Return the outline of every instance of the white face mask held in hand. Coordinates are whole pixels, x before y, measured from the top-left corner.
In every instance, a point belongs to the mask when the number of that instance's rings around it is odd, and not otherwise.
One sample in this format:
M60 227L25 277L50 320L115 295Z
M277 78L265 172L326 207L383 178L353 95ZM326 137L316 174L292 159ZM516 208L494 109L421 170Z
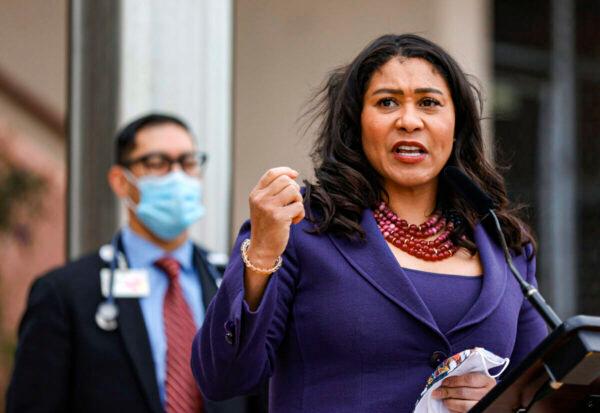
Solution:
M463 375L469 373L483 373L493 378L498 377L505 370L509 363L509 359L500 357L480 347L475 347L477 348L465 350L450 357L443 361L432 374L429 378L425 388L417 401L414 413L448 413L447 408L443 405L443 401L431 397L432 392L440 386L443 380L449 377ZM498 373L491 375L488 370L502 366Z

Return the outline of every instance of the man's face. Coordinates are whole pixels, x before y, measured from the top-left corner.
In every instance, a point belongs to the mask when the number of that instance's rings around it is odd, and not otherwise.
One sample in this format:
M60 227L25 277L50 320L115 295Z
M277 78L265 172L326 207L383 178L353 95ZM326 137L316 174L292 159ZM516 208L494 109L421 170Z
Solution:
M171 171L183 169L187 174L200 178L200 164L193 138L190 133L180 126L172 123L167 123L145 127L137 132L134 149L127 158L129 171L136 177L152 175L157 176L164 175ZM127 192L132 200L137 203L139 199L139 194L137 189L131 182ZM176 163L170 164L169 160L180 160L184 164Z
M108 181L114 193L120 198L127 201L129 222L132 229L152 241L162 243L167 242L166 249L178 245L187 238L186 228L201 216L200 184L196 189L194 184L187 179L182 188L170 185L182 184L181 177L175 176L166 180L153 180L139 181L143 177L156 177L165 176L174 171L183 172L193 179L201 180L201 167L206 159L205 155L198 152L191 134L185 128L173 123L165 123L145 127L137 132L133 149L119 165L113 165L108 174ZM144 184L147 191L151 182L150 192L144 195L149 203L142 210L145 218L138 218L140 197L138 185ZM172 207L177 209L168 211L164 209ZM176 194L169 194L169 190L174 190ZM174 198L167 200L165 196ZM198 190L193 194L188 192ZM167 187L163 186L166 181Z

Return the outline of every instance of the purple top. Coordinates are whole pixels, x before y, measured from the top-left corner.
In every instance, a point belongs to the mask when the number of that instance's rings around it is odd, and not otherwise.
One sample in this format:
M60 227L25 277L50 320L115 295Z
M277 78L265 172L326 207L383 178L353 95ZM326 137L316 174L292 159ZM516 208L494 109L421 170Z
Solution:
M208 308L205 320L195 340L192 355L192 369L203 393L209 400L219 400L254 392L269 381L269 413L341 413L352 412L411 413L420 394L437 365L440 353L448 355L479 346L503 357L511 357L511 365L517 365L547 334L545 323L523 296L519 286L507 268L502 250L479 224L474 228L474 236L483 269L481 292L462 319L446 333L441 332L427 307L404 271L399 271L398 263L378 228L371 210L364 210L361 223L366 239L350 239L329 233L315 234L313 224L306 220L291 227L289 241L283 256L283 266L271 276L259 307L253 312L244 301L244 267L239 246L252 234L249 222L242 226L221 285ZM529 259L533 250L529 247L517 256L513 256L514 263L527 281L535 285L535 259Z
M479 296L482 285L482 276L466 276L443 274L429 272L412 269L402 268L413 284L419 295L430 312L437 325L442 333L446 333L459 323L476 301Z

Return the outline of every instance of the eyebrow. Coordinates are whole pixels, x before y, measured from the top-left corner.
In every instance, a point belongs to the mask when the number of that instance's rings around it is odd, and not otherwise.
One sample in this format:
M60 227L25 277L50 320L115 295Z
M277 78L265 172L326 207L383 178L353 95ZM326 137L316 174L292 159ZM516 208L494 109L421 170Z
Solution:
M155 156L161 156L170 159L178 159L185 156L200 154L200 151L194 150L190 151L186 151L181 153L177 158L173 158L165 152L161 151L153 151L140 155L136 157L133 157L130 159L128 161L146 159Z
M385 88L381 88L373 92L373 95L384 94L388 94L405 95L402 89ZM413 91L417 94L433 93L436 94L443 95L442 91L438 89L429 87L423 88L418 88Z

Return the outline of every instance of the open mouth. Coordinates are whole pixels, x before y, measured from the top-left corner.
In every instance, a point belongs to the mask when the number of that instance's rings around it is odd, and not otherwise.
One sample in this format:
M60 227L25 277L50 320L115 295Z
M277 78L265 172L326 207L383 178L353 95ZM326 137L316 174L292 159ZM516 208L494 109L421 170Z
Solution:
M417 157L421 156L427 153L427 151L423 148L419 146L413 145L399 145L394 148L394 153L400 155L400 156Z

